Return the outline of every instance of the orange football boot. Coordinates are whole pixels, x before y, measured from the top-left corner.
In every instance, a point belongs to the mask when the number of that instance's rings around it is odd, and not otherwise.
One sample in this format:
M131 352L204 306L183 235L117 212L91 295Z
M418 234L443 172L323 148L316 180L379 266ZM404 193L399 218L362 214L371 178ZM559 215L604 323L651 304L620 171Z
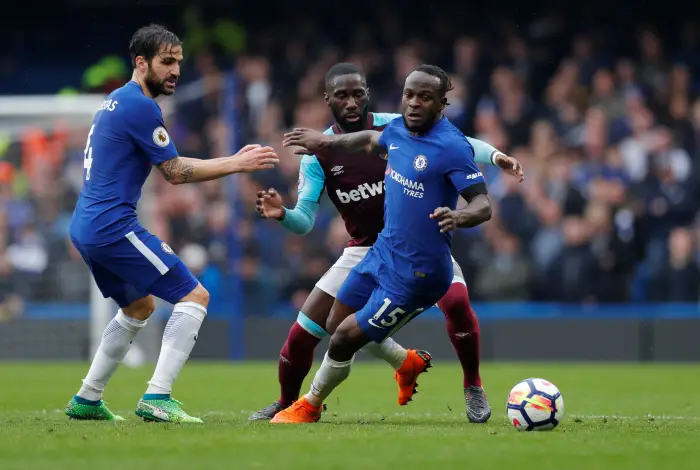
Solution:
M289 407L277 413L270 421L270 423L280 424L313 423L319 421L324 406L315 406L309 403L306 398L303 396Z
M394 377L399 387L398 403L403 406L412 400L412 396L417 392L417 379L420 374L427 371L431 366L431 354L423 350L407 350L408 354L401 367L395 373Z

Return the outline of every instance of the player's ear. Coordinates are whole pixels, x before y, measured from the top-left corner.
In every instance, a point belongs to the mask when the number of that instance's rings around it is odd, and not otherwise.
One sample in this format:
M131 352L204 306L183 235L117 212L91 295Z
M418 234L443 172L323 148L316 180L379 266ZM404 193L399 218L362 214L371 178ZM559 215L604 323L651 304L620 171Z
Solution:
M146 72L147 70L148 64L144 56L138 56L135 58L135 62L136 66L140 72Z
M324 92L324 100L329 107L330 105L330 98L328 93L326 92Z

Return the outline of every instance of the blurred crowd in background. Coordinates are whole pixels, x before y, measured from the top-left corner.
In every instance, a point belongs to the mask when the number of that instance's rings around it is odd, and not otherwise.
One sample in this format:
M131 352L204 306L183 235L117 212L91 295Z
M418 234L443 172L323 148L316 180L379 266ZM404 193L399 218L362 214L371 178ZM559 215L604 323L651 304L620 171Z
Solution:
M435 63L449 72L454 86L445 115L466 134L484 140L522 162L527 180L521 184L492 167L483 169L496 207L493 219L483 226L454 234L453 253L465 272L472 298L481 301L527 300L572 302L697 301L700 293L700 226L698 192L700 174L700 27L693 21L621 24L586 21L586 12L541 11L518 23L496 14L461 24L457 15L438 15L417 25L413 14L403 14L395 4L376 8L369 19L334 31L325 16L297 17L292 29L280 23L208 22L194 15L182 24L166 24L184 37L187 58L182 81L196 83L198 98L178 101L176 111L167 121L180 154L208 158L229 154L232 142L274 145L282 159L278 169L218 182L172 187L155 174L150 180L140 208L142 222L170 244L215 296L233 295L228 283L239 279L246 313L265 315L299 308L313 285L340 254L349 238L331 203L324 197L314 230L304 238L286 233L276 222L261 220L253 210L256 190L276 187L289 207L295 203L299 158L281 147L282 134L293 125L325 130L332 122L322 96L324 72L337 61L356 62L367 74L374 112L398 112L404 78L420 63ZM24 301L84 301L89 295L89 272L65 235L81 183L86 129L59 130L47 136L26 135L22 142L0 146L0 296L5 309L16 309ZM101 75L93 68L90 80L55 85L105 93L127 80L131 71L124 55L126 43L103 53L123 58L121 68L110 58L112 74ZM233 75L239 82L236 100L228 100L222 90Z

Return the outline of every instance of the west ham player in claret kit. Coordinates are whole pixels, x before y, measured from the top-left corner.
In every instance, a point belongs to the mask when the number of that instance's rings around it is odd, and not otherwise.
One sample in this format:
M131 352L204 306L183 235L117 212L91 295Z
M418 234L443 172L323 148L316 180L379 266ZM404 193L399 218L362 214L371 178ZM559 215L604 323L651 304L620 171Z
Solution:
M131 342L144 326L155 308L154 296L175 304L174 310L166 326L156 367L145 394L138 402L135 413L144 420L183 423L201 423L201 419L188 415L171 395L173 384L188 358L196 342L199 329L207 313L209 294L168 245L142 227L137 219L136 208L144 183L154 165L171 184L193 183L216 179L235 173L273 168L278 159L272 148L255 145L246 146L234 156L204 160L179 156L164 124L161 109L153 98L174 93L180 74L180 63L183 58L182 43L176 35L161 26L152 25L136 30L129 46L133 68L132 80L108 96L96 112L87 139L84 162L84 182L72 219L70 234L73 243L89 267L96 283L105 298L112 298L120 308L104 331L101 342L82 386L66 407L65 412L71 419L122 421L122 417L113 414L102 401L104 390L111 377L128 352Z
M279 365L280 399L250 416L252 420L269 420L298 398L302 383L311 368L314 350L322 338L327 336L326 321L338 291L352 269L361 262L384 226L384 180L387 163L374 152L363 156L336 149L304 156L300 164L298 199L294 209L286 209L279 194L274 189L258 192L258 210L264 217L278 220L286 229L303 236L312 229L324 187L344 220L351 239L342 256L319 281L300 311L280 354ZM479 329L476 317L469 304L468 293L458 265L454 263L455 274L452 286L438 304L446 316L448 333L462 365L468 419L473 422L485 422L491 414L479 375ZM354 64L342 63L331 68L326 75L326 100L336 123L325 131L325 135L337 135L370 129L381 131L400 114L368 113L369 92L364 74ZM404 405L410 400L415 390L417 376L429 367L430 355L425 351L405 349L390 338L380 343L368 343L364 350L390 364L395 370L395 378L399 387L399 404ZM522 172L518 162L479 140L469 139L475 149L477 161L497 165L522 179Z

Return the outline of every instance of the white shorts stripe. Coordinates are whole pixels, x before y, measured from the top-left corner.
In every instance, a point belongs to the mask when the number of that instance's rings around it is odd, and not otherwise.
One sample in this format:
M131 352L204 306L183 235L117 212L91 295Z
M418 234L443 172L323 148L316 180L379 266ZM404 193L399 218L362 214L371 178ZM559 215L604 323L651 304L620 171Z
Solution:
M162 275L166 274L169 270L166 264L154 253L137 237L133 231L126 234L126 237L130 242L145 258L149 260L160 273Z

